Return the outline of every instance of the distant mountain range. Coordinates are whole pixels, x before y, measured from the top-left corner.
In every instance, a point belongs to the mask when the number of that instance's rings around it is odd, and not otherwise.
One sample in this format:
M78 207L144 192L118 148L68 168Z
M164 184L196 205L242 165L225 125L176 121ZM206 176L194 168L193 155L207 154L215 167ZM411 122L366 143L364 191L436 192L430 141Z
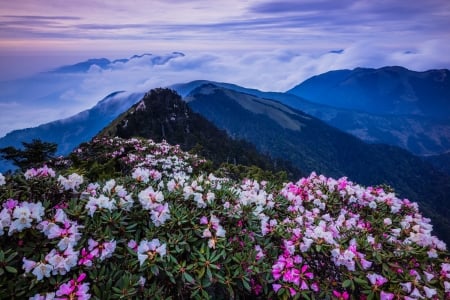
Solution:
M47 123L37 127L18 130L9 133L4 137L0 139L0 148L8 146L20 147L22 141L30 142L33 139L37 138L41 140L58 144L57 155L66 155L81 143L89 140L109 123L131 106L142 98L143 94L138 93L132 94L124 92L116 92L109 95L100 101L92 108L79 113L69 118ZM12 167L8 162L0 160L0 172Z
M384 67L379 69L359 68L352 70L342 70L332 71L312 77L286 92L320 104L381 115L412 115L432 118L449 121L450 103L450 71L445 69L422 72L415 72L402 67Z
M369 143L382 143L397 146L407 150L417 155L436 155L450 151L450 89L447 76L449 70L434 70L426 72L415 72L399 67L387 67L379 69L362 69L333 71L313 77L286 93L264 92L226 83L212 82L213 84L260 97L279 101L291 107L298 109L318 118L330 125L353 135ZM407 86L414 86L418 91L415 95L417 99L416 107L425 107L421 110L415 108L407 109L408 105L396 105L400 108L389 111L388 107L395 107L394 103L404 102ZM185 95L192 89L210 81L199 80L184 84L172 86L181 94ZM348 93L354 101L348 101L347 106L345 100L333 102L334 90L338 90L335 96ZM391 96L391 100L377 99L374 95L383 96L383 90ZM354 85L354 91L346 91L348 85ZM427 102L435 109L426 109ZM327 96L319 99L320 91ZM417 80L420 84L420 89L414 85ZM360 98L362 103L351 104ZM344 83L347 76L350 83ZM317 91L313 92L313 87L317 87ZM374 80L379 75L382 79ZM399 86L396 90L391 86ZM439 93L434 90L446 92ZM350 78L358 77L358 80ZM382 83L387 84L385 88Z
M123 64L135 60L143 58L148 58L150 64L155 65L159 65L164 64L173 58L185 56L182 52L174 52L170 54L162 56L153 54L147 53L140 55L134 55L129 58L118 59L114 60L110 60L105 58L95 59L91 59L72 65L63 66L50 71L49 73L74 73L87 72L91 67L95 66L105 70L113 68L114 64L121 63Z

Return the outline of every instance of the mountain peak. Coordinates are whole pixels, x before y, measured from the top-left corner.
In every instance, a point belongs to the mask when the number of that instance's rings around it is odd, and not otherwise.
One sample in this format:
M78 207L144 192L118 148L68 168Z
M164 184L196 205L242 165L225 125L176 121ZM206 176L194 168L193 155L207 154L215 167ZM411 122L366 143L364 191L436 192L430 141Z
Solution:
M352 70L340 70L332 71L310 78L288 91L288 92L316 103L347 109L383 115L412 115L442 119L448 119L450 108L450 78L448 70L432 70L421 72L412 71L400 66L386 66L378 69L364 68L356 68Z

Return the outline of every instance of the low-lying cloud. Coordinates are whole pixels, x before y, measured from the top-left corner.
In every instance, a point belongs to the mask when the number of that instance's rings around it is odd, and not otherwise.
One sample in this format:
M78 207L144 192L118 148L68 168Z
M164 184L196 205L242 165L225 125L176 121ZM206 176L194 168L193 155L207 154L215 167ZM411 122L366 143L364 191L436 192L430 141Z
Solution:
M232 83L247 87L268 91L286 91L312 76L332 70L341 69L352 69L356 67L382 67L388 65L400 65L418 71L436 68L448 68L448 61L436 52L436 43L442 42L437 40L418 45L415 49L391 49L389 45L381 46L373 46L370 41L356 43L344 49L332 49L328 52L312 54L303 53L294 49L273 51L238 53L218 53L220 52L174 54L145 56L125 61L117 61L104 68L93 64L86 72L74 74L45 73L27 79L0 83L0 137L12 130L33 126L70 116L93 106L104 97L114 91L144 92L152 88L168 86L177 83L182 83L200 79ZM54 82L54 84L47 84L39 91L39 78L47 77L43 82ZM450 46L441 43L440 51L445 54L450 50ZM27 94L27 87L34 83L34 88Z

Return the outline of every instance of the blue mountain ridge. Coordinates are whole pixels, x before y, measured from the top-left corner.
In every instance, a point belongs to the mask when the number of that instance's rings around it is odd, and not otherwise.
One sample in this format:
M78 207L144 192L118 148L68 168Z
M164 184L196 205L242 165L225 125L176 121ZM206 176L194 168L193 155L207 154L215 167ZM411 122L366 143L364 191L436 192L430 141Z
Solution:
M47 142L52 142L58 144L57 155L67 155L76 147L81 143L89 140L99 132L105 125L109 123L143 97L143 93L127 93L122 91L118 91L110 94L100 101L93 107L68 118L47 123L36 127L12 131L4 137L0 139L0 148L10 146L21 147L21 142L29 142L34 139L40 139ZM0 160L0 172L4 172L9 169L15 169L8 161Z

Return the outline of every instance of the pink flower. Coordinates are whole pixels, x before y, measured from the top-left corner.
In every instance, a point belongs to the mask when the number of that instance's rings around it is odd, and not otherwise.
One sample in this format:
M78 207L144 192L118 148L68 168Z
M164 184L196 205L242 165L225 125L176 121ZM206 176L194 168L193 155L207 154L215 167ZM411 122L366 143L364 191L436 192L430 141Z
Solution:
M12 199L8 199L3 205L3 207L10 211L11 213L14 209L19 203L17 200Z
M349 294L346 292L348 291L340 292L336 290L334 290L333 293L334 296L338 298L338 300L348 300L349 298Z
M272 287L275 292L279 292L277 291L280 290L282 286L281 284L272 284Z
M380 275L375 273L371 273L373 274L368 274L367 277L371 283L372 285L380 287L378 286L380 286L387 282L387 279Z
M84 265L89 267L92 266L92 262L95 257L89 252L84 248L81 251L81 257L79 261L78 260L78 265Z
M127 245L127 246L135 251L137 251L138 245L136 241L134 240L130 240Z
M380 296L380 300L393 300L395 296L393 293L389 293L387 292L381 291Z

